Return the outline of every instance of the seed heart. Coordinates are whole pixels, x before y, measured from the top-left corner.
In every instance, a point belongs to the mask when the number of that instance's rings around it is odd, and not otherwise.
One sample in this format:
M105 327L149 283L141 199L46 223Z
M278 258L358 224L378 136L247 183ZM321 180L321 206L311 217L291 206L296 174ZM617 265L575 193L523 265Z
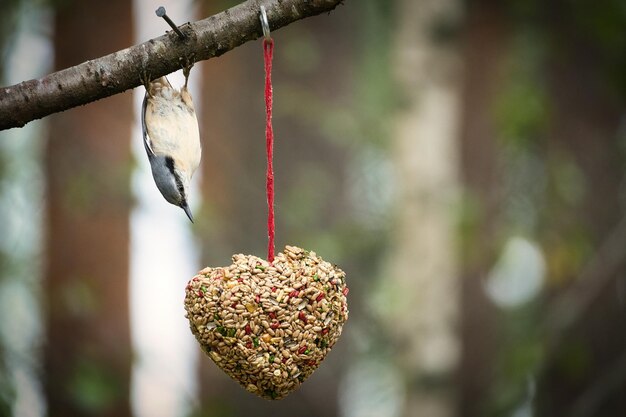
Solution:
M285 250L277 255L272 263L254 256L238 254L233 256L233 264L227 267L205 268L190 280L186 288L185 307L192 331L205 353L227 374L249 391L267 399L282 399L300 386L302 382L314 372L341 335L343 325L348 317L347 299L348 289L343 271L318 257L315 253L287 245Z

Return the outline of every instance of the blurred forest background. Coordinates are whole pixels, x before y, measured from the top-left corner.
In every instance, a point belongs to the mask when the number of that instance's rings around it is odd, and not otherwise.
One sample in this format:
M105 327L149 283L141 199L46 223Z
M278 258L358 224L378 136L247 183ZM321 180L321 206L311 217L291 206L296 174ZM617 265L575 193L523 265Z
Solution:
M227 265L233 253L265 254L263 67L261 41L249 43L221 57L197 64L192 78L203 138L202 170L194 197L196 224L187 224L184 214L161 199L145 166L138 120L142 88L55 115L0 135L0 416L290 416L395 417L512 416L624 417L626 408L626 6L625 0L348 0L329 15L305 19L273 33L277 45L274 65L277 249L289 243L313 250L348 272L350 317L341 340L319 370L295 393L275 404L256 398L223 375L194 344L182 308L185 282L203 265ZM233 5L237 1L162 2L114 0L2 0L0 19L0 85L10 85L107 54L162 34L168 28L153 13L162 4L178 24L206 17ZM147 254L153 273L137 272L133 257L145 241L161 248ZM151 377L177 360L192 370L180 379ZM147 228L135 227L144 212L165 209L164 220L145 220ZM167 267L168 255L179 253L182 246L185 267ZM140 342L144 326L158 336L153 342ZM148 361L143 353L153 347L159 360ZM153 312L164 311L166 319L151 319ZM152 21L153 32L137 29ZM136 376L142 363L147 374Z

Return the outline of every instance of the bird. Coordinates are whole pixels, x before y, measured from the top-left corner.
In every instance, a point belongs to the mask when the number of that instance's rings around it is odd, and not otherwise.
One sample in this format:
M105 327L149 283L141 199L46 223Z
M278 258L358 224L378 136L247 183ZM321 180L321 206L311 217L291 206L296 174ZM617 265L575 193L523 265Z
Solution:
M142 106L141 116L144 146L150 163L153 177L156 185L166 201L183 209L192 224L194 220L189 204L190 183L193 175L200 163L201 157L201 147L198 123L191 95L187 87L190 67L186 67L183 72L185 76L185 84L180 90L173 88L167 78L163 76L152 81L145 77L144 85L146 89Z

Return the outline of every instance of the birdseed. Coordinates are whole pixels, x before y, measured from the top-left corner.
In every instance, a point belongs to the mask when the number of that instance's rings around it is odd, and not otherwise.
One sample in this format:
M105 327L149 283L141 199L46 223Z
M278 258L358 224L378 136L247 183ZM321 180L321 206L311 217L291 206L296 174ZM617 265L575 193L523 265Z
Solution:
M224 372L237 381L248 391L267 399L275 400L283 398L296 389L314 372L339 338L348 315L345 273L312 252L293 246L287 246L283 252L276 255L272 263L252 255L237 254L232 257L233 263L227 267L205 268L190 280L186 288L185 307L191 330L205 352Z

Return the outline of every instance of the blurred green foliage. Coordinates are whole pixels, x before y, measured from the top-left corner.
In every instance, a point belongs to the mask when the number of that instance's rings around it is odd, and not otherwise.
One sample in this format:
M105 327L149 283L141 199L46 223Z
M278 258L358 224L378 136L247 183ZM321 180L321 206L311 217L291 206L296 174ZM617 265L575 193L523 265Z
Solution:
M322 254L333 254L333 260L349 271L354 296L354 336L368 343L356 343L357 349L392 356L394 346L389 345L385 327L389 323L377 323L359 303L362 295L371 291L376 280L386 280L378 271L387 246L390 205L385 172L389 160L388 147L393 130L393 114L403 105L402 92L395 87L391 56L394 31L394 0L360 0L358 10L355 60L350 64L349 97L331 101L319 90L299 82L277 80L275 118L295 122L306 131L316 133L325 144L320 153L332 150L327 166L304 159L281 196L280 214L293 240ZM593 184L566 149L547 150L555 104L550 99L549 63L574 45L591 45L592 54L586 56L599 71L598 81L608 86L616 101L626 102L626 1L622 0L561 0L547 3L540 0L506 0L505 5L512 35L501 70L498 95L491 111L497 132L497 162L504 173L500 183L501 215L497 227L496 240L501 243L516 233L540 243L547 263L548 290L560 289L571 283L595 250L590 235L580 222L577 211ZM479 399L484 416L513 415L531 394L528 380L540 369L546 356L545 339L541 326L547 295L510 311L498 311L496 370L486 399ZM82 358L67 388L86 412L100 411L121 395L114 375L97 363ZM327 64L317 34L298 25L277 51L281 68L295 76L308 77ZM557 357L557 367L574 382L584 378L593 361L587 340L570 340ZM28 0L4 0L0 23L0 81L15 31L20 6ZM471 195L464 199L460 217L462 240L472 246L480 236L484 203ZM67 307L76 315L88 316L97 307L97 295L86 283L68 287L63 295ZM86 210L96 203L93 184L99 182L87 174L74 178L67 189L67 203ZM5 366L6 352L0 342L0 415L8 415L14 394ZM455 37L456 22L451 18L433 26L433 36L444 43ZM0 286L13 272L4 252L0 251ZM209 415L235 415L232 406L227 402L214 403ZM616 136L616 149L626 167L626 128ZM0 185L6 175L7 159L0 152ZM210 3L224 9L241 2L237 0L224 0ZM471 265L473 256L486 258L467 247ZM326 168L340 162L346 165L332 172ZM70 4L70 0L59 0L53 4ZM114 177L109 187L119 188ZM626 204L625 190L621 203Z
M20 16L19 12L21 4L25 0L3 0L2 5L2 13L0 13L0 85L5 85L5 80L4 76L7 59L12 49L12 43L15 38Z
M391 39L393 31L393 24L394 2L381 0L366 0L361 2L359 12L361 13L359 31L357 37L360 46L359 57L355 67L354 77L355 87L355 97L353 111L357 118L355 133L359 141L364 141L366 146L380 146L383 150L389 142L392 125L391 117L398 103L398 92L393 81L391 63Z
M539 145L537 142L545 139L547 126L550 116L549 110L550 106L543 74L545 67L545 53L542 38L542 34L531 30L520 30L514 37L506 53L505 64L502 70L504 77L494 111L494 118L497 124L500 137L505 146L512 146L523 152Z
M126 381L120 381L114 371L107 369L107 365L94 360L90 360L86 354L81 356L77 362L72 376L70 377L67 389L71 394L70 396L75 404L80 408L88 415L93 414L101 415L106 409L127 396L122 387L127 387Z
M576 53L579 46L582 56L593 61L596 79L588 80L592 85L606 83L614 101L626 103L626 2L618 0L599 3L582 0L566 0L547 3L534 0L508 0L506 4L511 36L502 68L497 100L492 110L499 140L496 149L502 174L502 213L497 230L502 241L513 234L521 233L540 243L547 265L545 294L535 301L512 310L499 312L498 349L494 379L482 408L485 416L515 415L533 394L528 382L545 367L547 336L541 329L551 292L569 286L597 250L589 231L580 220L580 211L585 198L592 192L590 180L572 154L566 138L551 138L554 118L552 97L550 65L565 55ZM574 382L589 375L589 340L569 340L557 360L557 367ZM468 197L461 232L475 235L481 231L472 228L480 214L480 201L475 204Z
M599 52L597 57L600 61L603 72L614 86L622 100L626 100L626 51L626 37L624 30L626 23L626 3L622 0L605 0L601 4L588 0L568 0L565 4L571 8L572 14L573 31L579 33L583 36L587 36L592 44L598 47Z

